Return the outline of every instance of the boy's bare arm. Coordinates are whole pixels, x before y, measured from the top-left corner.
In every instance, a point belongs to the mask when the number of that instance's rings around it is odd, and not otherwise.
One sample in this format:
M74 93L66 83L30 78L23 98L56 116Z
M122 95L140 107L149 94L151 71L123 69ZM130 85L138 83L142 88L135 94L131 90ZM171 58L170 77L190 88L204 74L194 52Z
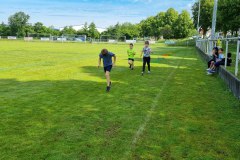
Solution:
M113 56L114 60L113 65L114 67L116 63L116 55Z
M98 65L98 69L101 65L101 58L99 56Z

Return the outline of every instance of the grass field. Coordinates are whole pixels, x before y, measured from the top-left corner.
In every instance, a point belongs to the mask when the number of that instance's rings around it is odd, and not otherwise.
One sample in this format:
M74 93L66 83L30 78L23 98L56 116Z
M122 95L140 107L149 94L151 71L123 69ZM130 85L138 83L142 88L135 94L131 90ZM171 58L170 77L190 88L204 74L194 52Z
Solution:
M102 44L54 43L0 41L0 156L0 160L37 159L59 160L94 159L183 159L214 160L220 159L233 160L240 159L240 104L218 76L205 76L206 65L200 58L194 48L180 47L167 47L162 44L152 46L154 53L152 57L152 71L151 75L140 76L141 70L141 59L137 57L135 70L129 71L126 54L127 45ZM117 65L113 70L111 75L113 84L111 92L107 94L105 90L106 84L102 68L97 70L98 54L103 47L117 54ZM141 51L142 45L135 45L137 51Z
M229 44L229 50L228 52L232 53L232 58L233 64L232 62L231 66L227 66L227 70L230 71L234 76L235 74L236 59L237 46L237 42L231 42L233 43ZM239 80L240 78L240 65L239 63L238 70L238 74L237 76ZM224 50L226 49L226 45L224 44L223 43L223 48L225 48Z

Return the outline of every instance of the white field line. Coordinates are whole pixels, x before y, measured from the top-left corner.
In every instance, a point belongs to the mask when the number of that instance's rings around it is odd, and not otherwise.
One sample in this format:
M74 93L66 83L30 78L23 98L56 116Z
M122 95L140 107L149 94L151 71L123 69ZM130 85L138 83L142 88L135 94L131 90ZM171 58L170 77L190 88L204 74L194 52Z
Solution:
M157 106L157 104L161 95L163 91L166 87L168 83L168 82L172 77L175 73L177 69L178 69L180 65L180 61L184 59L185 58L181 58L178 62L176 68L172 70L164 82L162 87L158 89L160 90L159 91L158 93L154 99L151 105L151 106L150 110L145 118L144 122L140 125L138 129L133 138L131 147L130 151L126 152L125 156L128 156L131 152L131 150L135 149L136 145L136 144L140 138L146 127L149 121L151 120L152 114L155 110Z

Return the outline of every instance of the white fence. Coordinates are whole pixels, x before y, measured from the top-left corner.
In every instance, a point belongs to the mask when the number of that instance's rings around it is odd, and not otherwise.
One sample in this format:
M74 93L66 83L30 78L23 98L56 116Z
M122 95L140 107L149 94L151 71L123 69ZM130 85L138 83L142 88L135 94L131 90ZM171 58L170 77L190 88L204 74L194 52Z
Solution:
M225 69L227 66L227 55L229 51L229 43L236 44L236 51L235 68L235 76L238 76L239 65L240 55L240 37L235 37L233 38L225 38L221 39L221 43L225 43L225 48L226 46L225 53ZM217 47L217 41L220 41L217 39L212 40L208 39L200 39L196 41L196 47L206 54L209 54L207 55L211 56L213 47Z

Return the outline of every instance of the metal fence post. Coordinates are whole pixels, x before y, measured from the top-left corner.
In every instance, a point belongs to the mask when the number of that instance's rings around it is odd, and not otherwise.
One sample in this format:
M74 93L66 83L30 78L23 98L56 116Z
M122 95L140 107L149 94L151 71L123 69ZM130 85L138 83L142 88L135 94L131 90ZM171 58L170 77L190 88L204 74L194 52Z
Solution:
M225 61L225 68L227 68L227 60L228 48L228 40L226 40L226 48Z
M237 42L237 46L236 59L235 72L235 76L239 75L238 74L238 70L239 56L239 49L240 41L240 37L239 37Z

